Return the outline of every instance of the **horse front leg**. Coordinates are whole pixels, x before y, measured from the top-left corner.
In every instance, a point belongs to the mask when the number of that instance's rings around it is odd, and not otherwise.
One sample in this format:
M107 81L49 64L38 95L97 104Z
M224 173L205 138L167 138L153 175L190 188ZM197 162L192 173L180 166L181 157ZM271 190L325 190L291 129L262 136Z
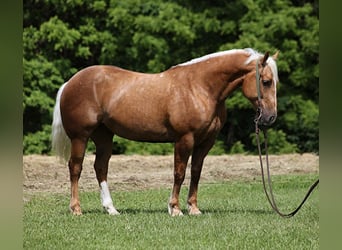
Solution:
M183 183L185 176L186 169L188 160L192 150L194 142L192 135L185 135L180 140L175 143L174 152L174 183L170 199L168 205L168 211L171 216L179 216L183 215L183 214L180 208L179 201L179 195L182 183Z
M87 143L85 140L77 139L73 139L71 142L71 155L68 163L70 176L71 188L71 195L69 208L74 215L81 215L82 213L80 205L78 186L78 182L81 174L82 168L82 166L86 144Z
M215 140L215 136L211 138L210 138L200 145L195 147L193 151L191 165L191 178L189 191L188 196L188 200L187 202L189 215L200 215L201 213L197 205L197 200L198 186L202 169L204 159L214 144Z

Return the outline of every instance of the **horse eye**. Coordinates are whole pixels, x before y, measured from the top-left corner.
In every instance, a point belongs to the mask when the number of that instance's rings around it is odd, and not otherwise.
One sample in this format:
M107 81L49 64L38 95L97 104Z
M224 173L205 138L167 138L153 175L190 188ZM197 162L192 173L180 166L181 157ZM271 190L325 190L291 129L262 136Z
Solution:
M269 87L271 86L272 82L272 80L263 80L262 82L264 86Z

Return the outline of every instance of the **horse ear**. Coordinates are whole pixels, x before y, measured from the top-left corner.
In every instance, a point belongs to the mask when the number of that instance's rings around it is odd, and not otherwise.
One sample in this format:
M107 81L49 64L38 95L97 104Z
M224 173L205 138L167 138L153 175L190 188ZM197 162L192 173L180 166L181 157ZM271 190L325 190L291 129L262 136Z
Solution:
M266 64L266 62L269 56L269 52L267 51L264 56L262 60L262 66L264 67Z
M271 57L275 60L277 60L279 53L279 51L275 51L277 52Z

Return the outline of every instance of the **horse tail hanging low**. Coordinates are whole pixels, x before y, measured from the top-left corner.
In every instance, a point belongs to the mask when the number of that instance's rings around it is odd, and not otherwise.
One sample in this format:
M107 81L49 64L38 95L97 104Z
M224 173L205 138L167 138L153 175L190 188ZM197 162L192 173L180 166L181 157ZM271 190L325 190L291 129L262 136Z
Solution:
M70 151L71 143L64 129L61 116L60 105L60 101L63 90L67 82L61 86L57 94L55 107L54 108L53 116L52 131L51 135L52 139L52 149L55 154L66 161L68 161L68 160L70 156Z

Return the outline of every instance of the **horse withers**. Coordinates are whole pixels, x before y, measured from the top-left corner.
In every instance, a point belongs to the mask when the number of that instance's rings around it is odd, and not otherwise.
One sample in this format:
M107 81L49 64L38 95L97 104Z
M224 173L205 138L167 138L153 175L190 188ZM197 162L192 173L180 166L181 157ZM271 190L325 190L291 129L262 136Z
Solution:
M252 49L236 49L210 54L175 66L163 72L155 74L147 74L130 71L117 67L100 65L88 67L78 72L60 88L57 95L52 127L52 145L57 155L67 160L70 173L71 191L70 208L73 214L81 215L78 185L87 143L90 138L95 143L96 155L94 166L99 185L102 205L109 214L119 214L113 205L107 182L108 163L111 156L113 135L117 135L131 140L147 142L165 142L174 143L174 181L171 196L168 202L168 210L171 216L182 215L179 199L179 194L185 175L188 160L191 154L191 179L187 202L189 215L201 214L197 204L197 191L204 159L214 144L216 136L224 124L226 118L225 99L240 86L245 97L250 100L254 108L259 108L261 112L259 123L263 125L270 125L275 121L277 114L277 104L276 87L278 80L276 61L277 53L271 57L259 53ZM260 76L259 99L256 81L257 70Z

